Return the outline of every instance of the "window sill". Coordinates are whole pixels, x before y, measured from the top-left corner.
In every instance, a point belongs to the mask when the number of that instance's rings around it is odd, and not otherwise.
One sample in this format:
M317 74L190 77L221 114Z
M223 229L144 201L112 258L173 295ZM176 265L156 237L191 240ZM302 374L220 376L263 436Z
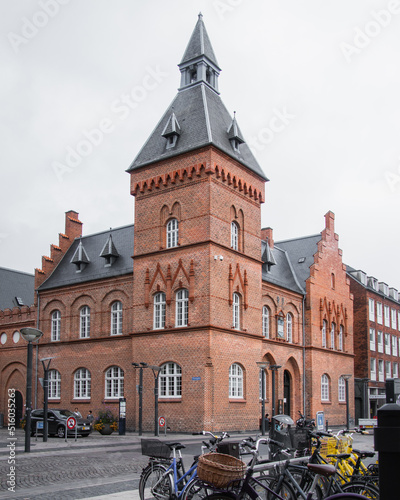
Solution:
M235 399L231 398L229 399L229 403L246 403L246 399L242 398Z
M91 403L91 399L89 398L81 398L83 399L77 398L75 398L71 400L71 405L72 403L81 404L87 404Z
M158 404L165 403L181 403L182 401L182 399L180 398L159 398L158 402L160 403Z
M330 405L333 403L330 401L321 401L321 404L326 405Z

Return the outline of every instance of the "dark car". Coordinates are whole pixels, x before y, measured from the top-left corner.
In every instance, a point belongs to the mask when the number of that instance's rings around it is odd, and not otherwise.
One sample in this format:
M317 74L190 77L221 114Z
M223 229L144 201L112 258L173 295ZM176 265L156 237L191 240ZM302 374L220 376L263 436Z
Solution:
M48 427L48 433L50 436L55 435L64 439L65 436L66 422L69 417L74 417L76 420L77 434L85 437L89 435L92 429L89 420L78 417L72 412L66 409L49 409L47 413ZM38 409L31 412L31 435L38 433L43 433L43 421L44 409ZM68 435L75 436L75 429L68 429Z

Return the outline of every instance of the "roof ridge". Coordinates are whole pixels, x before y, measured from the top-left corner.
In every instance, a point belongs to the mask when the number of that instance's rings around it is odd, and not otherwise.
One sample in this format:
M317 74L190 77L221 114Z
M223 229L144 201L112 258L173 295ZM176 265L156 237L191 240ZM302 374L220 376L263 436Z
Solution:
M0 270L3 270L12 272L26 275L35 277L34 276L34 274L29 273L25 271L22 271L14 269L8 268L1 266L0 265Z

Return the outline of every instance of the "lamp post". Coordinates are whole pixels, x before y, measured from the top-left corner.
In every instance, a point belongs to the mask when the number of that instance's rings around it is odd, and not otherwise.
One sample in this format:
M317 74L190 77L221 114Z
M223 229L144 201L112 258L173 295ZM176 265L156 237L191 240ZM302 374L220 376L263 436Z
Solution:
M280 367L281 369L281 365L271 365L270 368L272 372L272 418L275 414L275 402L276 404L275 397L275 374Z
M142 409L143 397L143 366L140 365L143 363L138 363L132 362L132 365L136 368L134 369L139 368L139 383L138 387L139 401L139 436L143 435L142 434L142 415L143 407Z
M261 377L261 426L261 430L263 437L265 434L265 370L268 368L269 364L268 362L256 362L257 365L260 371Z
M48 434L48 417L47 413L48 409L48 379L49 369L51 361L55 357L49 357L43 358L41 360L44 372L43 386L44 394L44 407L43 430L43 442L47 442Z
M26 415L25 438L25 452L30 452L31 421L32 389L32 365L33 349L32 342L39 339L43 334L40 330L30 327L22 328L21 327L20 332L23 338L28 342L27 357L27 373L26 396Z
M142 397L143 393L143 368L150 368L153 373L155 383L154 387L155 401L155 419L154 423L155 427L155 436L159 436L158 427L158 378L161 367L153 365L150 365L144 362L136 363L131 364L140 370L139 375L139 384L138 388L139 392L139 435L142 435L142 416L143 410L142 405L143 401Z
M349 379L350 379L352 375L350 374L346 374L341 376L345 379L345 384L346 404L346 428L348 432L350 426L349 423L350 418L349 415Z

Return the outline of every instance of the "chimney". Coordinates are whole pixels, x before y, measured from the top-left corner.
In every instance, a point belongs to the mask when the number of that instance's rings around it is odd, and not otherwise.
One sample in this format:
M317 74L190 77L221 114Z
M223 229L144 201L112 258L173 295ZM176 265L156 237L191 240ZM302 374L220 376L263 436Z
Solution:
M273 233L273 229L269 227L267 228L262 228L261 231L261 239L263 240L267 240L270 248L273 249L274 247Z
M78 218L80 214L72 210L65 213L65 235L69 237L71 244L74 239L82 236L82 222Z

